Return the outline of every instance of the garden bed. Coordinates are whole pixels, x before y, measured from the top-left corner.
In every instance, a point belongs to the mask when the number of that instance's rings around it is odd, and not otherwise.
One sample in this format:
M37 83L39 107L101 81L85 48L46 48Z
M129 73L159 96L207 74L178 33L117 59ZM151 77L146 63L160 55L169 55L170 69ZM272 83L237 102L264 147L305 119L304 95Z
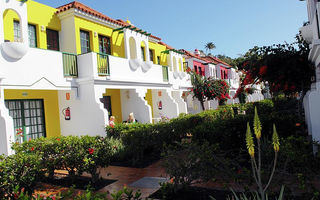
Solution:
M53 179L49 179L47 178L43 180L43 182L48 184L65 187L72 187L75 189L86 190L89 186L93 191L97 191L103 188L108 185L113 183L117 181L118 180L102 179L104 178L99 179L96 183L93 184L91 181L91 177L82 176L80 177L76 177L73 181L70 177L62 175L55 175Z

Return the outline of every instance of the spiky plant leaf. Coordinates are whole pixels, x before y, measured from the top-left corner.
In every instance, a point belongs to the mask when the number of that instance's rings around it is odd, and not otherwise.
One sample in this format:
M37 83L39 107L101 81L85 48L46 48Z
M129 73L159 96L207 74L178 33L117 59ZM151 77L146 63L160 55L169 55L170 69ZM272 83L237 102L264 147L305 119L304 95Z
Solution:
M248 121L247 125L246 140L246 144L248 151L248 152L252 159L254 156L255 151L254 148L255 145L254 144L253 138L252 136L250 126Z
M262 127L261 122L258 115L257 108L255 107L254 122L254 134L255 134L257 139L260 139L261 137L261 133Z
M279 150L280 144L279 139L276 128L275 124L273 124L273 131L272 142L275 152L278 152Z

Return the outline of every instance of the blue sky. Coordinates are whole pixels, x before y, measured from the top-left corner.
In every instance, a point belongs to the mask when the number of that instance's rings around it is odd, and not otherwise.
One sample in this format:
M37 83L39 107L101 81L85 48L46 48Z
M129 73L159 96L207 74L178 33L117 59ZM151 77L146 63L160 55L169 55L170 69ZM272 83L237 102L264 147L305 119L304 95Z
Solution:
M290 43L294 41L294 37L298 32L298 30L307 19L307 15L306 2L297 0L194 0L163 0L159 1L153 0L77 0L92 8L101 12L110 17L117 19L124 19L128 18L134 25L162 38L162 41L178 49L182 48L187 50L204 49L204 45L208 42L212 42L216 44L217 48L211 52L214 54L224 54L233 57L237 57L256 45L258 46L269 45L286 41ZM67 0L34 0L50 6L56 7L71 2Z

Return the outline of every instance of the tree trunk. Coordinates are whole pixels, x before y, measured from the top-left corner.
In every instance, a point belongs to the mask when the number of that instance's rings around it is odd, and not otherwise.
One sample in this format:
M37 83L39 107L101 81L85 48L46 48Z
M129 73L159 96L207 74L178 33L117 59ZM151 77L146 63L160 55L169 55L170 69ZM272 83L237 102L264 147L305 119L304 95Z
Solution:
M203 111L205 111L204 101L200 101L201 106Z

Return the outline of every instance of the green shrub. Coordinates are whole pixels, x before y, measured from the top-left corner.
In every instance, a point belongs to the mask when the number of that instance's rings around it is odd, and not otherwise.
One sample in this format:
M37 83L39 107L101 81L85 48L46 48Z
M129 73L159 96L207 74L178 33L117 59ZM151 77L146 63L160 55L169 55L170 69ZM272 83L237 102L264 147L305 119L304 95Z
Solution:
M37 154L30 154L20 153L16 154L3 158L0 162L0 199L9 198L15 198L20 192L24 190L27 194L31 195L38 181L43 174L41 167L41 156ZM15 191L16 187L20 188L20 191Z
M112 149L112 144L115 140L110 141L109 139L100 137L81 136L83 137L72 136L62 137L50 138L41 138L22 143L23 144L14 144L13 148L16 152L16 154L22 154L39 155L40 157L41 170L47 173L50 179L54 174L54 170L59 169L67 170L70 178L74 181L75 177L82 175L83 171L92 175L92 183L96 182L99 177L98 169L106 167L109 165L112 155L116 154L115 150L119 148L117 147Z
M207 143L202 144L192 143L183 143L179 144L173 145L168 146L164 153L163 165L167 173L173 181L172 181L177 189L179 187L185 188L194 184L201 182L210 180L215 172L215 168L216 169L220 167L221 163L219 163L216 155L217 147L210 145Z

